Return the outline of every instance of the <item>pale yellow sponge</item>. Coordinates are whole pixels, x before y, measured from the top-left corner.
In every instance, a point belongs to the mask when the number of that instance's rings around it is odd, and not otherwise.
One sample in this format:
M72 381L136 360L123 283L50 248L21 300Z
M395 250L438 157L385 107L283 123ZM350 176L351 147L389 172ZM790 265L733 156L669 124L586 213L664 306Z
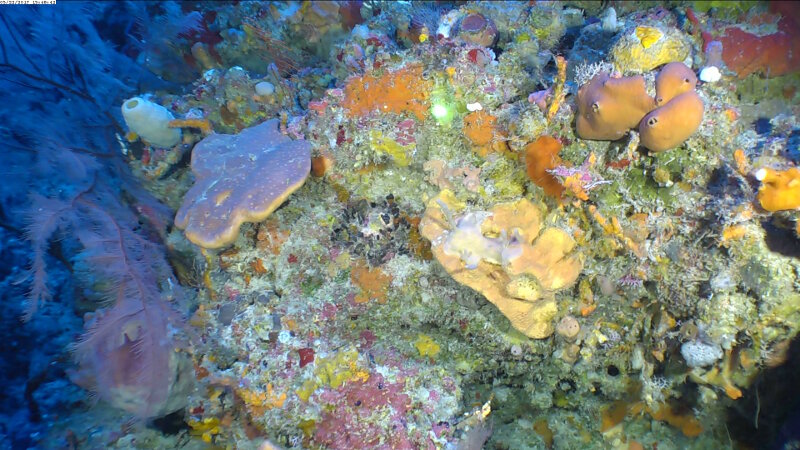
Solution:
M212 134L197 144L193 150L191 166L196 179L194 186L185 195L183 203L175 217L175 226L185 230L186 237L192 242L204 248L218 248L231 244L236 238L242 223L262 221L283 203L289 195L301 187L309 175L311 162L311 144L304 140L294 140L280 133L278 118L244 130L236 135Z
M640 26L623 32L610 51L611 58L616 68L623 73L644 73L664 64L684 60L689 56L691 48L689 41L680 30L672 27L661 27Z
M458 282L482 294L508 318L514 328L531 338L539 339L549 337L554 331L553 320L557 313L557 306L553 294L575 282L583 267L583 257L575 250L575 243L571 236L559 228L543 228L541 214L538 208L526 199L496 205L488 211L463 212L464 205L457 202L450 191L444 190L429 203L420 224L420 233L432 242L432 253L449 274Z

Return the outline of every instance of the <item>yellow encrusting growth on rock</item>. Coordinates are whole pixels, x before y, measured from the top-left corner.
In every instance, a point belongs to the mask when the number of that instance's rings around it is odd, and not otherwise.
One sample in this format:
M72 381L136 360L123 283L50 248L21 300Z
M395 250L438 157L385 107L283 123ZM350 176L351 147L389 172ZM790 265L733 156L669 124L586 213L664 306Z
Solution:
M421 356L427 356L433 358L440 352L440 346L435 342L428 336L423 334L419 334L414 344L416 348Z
M642 46L646 49L650 48L654 44L663 36L663 33L656 28L644 26L640 26L635 29L635 34L639 39Z
M187 421L187 423L191 429L188 433L193 436L200 436L204 443L210 443L215 435L218 435L221 431L219 418L214 417L208 417L201 420L197 420L191 419Z
M691 49L690 43L681 31L673 27L638 26L634 29L622 33L620 37L608 53L618 71L626 73L643 73L667 63L685 60L690 53Z
M302 401L308 401L312 394L319 388L323 386L328 386L335 389L339 387L346 382L351 381L357 381L366 382L369 378L369 372L358 366L358 352L354 347L348 350L341 351L330 357L317 359L314 371L314 377L306 380L303 383L295 392Z
M644 258L645 256L644 250L635 242L629 237L624 234L620 222L616 217L612 217L610 221L605 218L597 209L596 205L589 205L587 209L589 214L598 224L607 235L614 237L627 247L633 254L640 258Z
M174 119L169 122L168 125L169 128L196 128L200 130L203 135L208 135L212 133L213 129L211 123L206 119Z
M370 130L370 145L374 152L389 155L395 164L402 167L408 166L416 146L412 144L404 146L393 140L383 135L382 131L376 130Z
M565 95L564 88L567 75L567 60L561 56L556 56L555 61L557 69L557 75L553 89L553 99L548 108L547 115L547 121L551 122L555 116L564 99Z
M253 389L238 389L237 393L242 400L252 412L260 415L265 411L274 408L278 408L282 407L287 397L286 393L276 394L271 383L267 384L267 391L265 392Z

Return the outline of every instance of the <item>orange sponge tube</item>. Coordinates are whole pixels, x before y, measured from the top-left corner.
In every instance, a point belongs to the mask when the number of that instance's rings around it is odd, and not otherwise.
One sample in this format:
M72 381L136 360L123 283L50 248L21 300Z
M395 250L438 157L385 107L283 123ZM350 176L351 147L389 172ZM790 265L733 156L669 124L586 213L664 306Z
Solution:
M674 62L666 64L655 77L656 98L656 105L661 106L683 93L694 90L697 84L697 78L694 72L684 64L680 62Z
M663 106L657 108L644 116L639 125L641 144L653 152L658 152L670 149L678 146L695 133L701 124L703 118L704 106L702 101L696 92L692 90L679 95Z

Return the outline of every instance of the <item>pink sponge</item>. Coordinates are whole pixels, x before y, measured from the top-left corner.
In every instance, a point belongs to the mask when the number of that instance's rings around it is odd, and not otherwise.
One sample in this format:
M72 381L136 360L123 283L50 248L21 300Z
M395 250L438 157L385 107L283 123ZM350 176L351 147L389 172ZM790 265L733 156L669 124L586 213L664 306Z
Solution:
M212 134L196 145L193 151L191 166L196 178L195 184L187 193L175 219L176 227L185 230L186 238L203 248L218 248L231 244L237 237L241 224L245 222L257 222L263 220L282 204L289 195L301 187L309 175L311 162L311 144L304 140L293 140L279 132L277 118L244 130L236 135Z

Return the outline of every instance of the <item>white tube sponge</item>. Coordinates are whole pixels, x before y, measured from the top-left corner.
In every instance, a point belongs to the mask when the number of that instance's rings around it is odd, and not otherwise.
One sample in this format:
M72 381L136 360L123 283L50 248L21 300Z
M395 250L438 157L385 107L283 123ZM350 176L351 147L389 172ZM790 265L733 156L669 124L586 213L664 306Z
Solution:
M139 97L134 97L125 101L121 108L123 117L128 128L150 144L159 147L171 147L177 144L181 139L181 132L180 128L169 128L168 125L171 120L174 120L172 113L162 106Z

